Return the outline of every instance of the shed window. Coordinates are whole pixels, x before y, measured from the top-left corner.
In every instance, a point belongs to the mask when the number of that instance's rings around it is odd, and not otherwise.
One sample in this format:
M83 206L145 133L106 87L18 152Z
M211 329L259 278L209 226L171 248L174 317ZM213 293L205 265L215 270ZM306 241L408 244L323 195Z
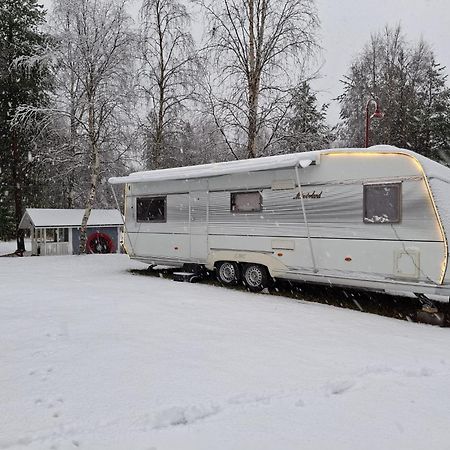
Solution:
M137 198L137 222L166 222L166 197L144 197L142 198Z
M57 238L56 229L54 228L47 228L45 231L45 238L47 242L57 242Z
M401 183L386 183L384 184L370 184L364 185L364 203L364 222L380 224L385 223L396 223L400 222L401 216Z
M58 242L68 242L69 240L69 229L67 228L59 228L58 231Z
M256 212L261 211L262 207L262 197L260 192L240 192L236 193L231 193L231 212Z
M69 232L68 228L49 228L45 229L45 234L46 242L68 242L69 240L69 235L68 237Z

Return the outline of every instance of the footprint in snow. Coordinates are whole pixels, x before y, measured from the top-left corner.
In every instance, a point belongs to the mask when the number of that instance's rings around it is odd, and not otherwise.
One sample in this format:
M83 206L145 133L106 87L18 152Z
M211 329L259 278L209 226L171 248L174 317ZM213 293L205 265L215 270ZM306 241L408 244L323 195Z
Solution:
M405 376L410 377L428 377L433 375L433 371L432 370L425 367L420 368L422 369L416 370L405 370L404 372Z
M228 403L233 405L250 404L260 404L267 405L271 403L272 397L268 395L258 395L244 394L240 394L232 397L228 400Z
M340 395L346 392L356 385L357 384L353 381L349 380L342 380L344 381L333 382L335 383L330 383L326 386L326 390L328 395Z
M168 408L157 413L154 418L153 428L157 429L161 428L165 428L173 426L187 425L201 420L218 413L221 409L217 406L210 406L206 407L198 406L191 406L187 407L174 407Z

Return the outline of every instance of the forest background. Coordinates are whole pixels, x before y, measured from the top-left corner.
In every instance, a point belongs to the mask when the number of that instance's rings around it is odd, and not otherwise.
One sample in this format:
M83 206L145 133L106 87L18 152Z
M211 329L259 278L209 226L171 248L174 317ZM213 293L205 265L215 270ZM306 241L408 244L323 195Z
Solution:
M81 226L84 230L92 207L115 207L106 179L134 171L265 156L333 147L364 146L366 106L378 102L383 112L383 119L372 121L371 144L384 143L412 149L445 164L449 163L450 133L450 93L446 68L438 61L433 47L421 36L407 36L400 25L388 25L374 30L367 26L358 51L354 54L346 71L340 75L340 90L335 95L330 114L319 89L326 51L321 45L321 23L317 4L312 0L237 0L207 1L145 0L140 4L117 0L79 0L75 3L65 0L55 0L47 10L35 0L4 0L0 6L0 239L17 238L18 250L23 249L23 236L18 228L25 207L82 208L86 210ZM343 36L342 53L349 51Z

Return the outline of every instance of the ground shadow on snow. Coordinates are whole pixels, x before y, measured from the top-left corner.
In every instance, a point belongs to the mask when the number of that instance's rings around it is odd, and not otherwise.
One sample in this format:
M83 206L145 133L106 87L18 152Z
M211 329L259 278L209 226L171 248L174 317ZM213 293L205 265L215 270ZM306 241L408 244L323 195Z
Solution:
M342 308L350 309L412 322L418 321L417 315L424 305L423 300L413 297L408 297L383 293L364 291L349 288L293 282L282 280L276 280L269 289L265 289L264 293L290 298L296 300L314 302ZM163 268L158 270L150 267L146 269L140 270L135 269L129 271L135 275L158 277L172 279L174 269ZM200 281L205 284L214 285L224 288L242 291L247 291L246 285L231 286L223 286L215 277L214 273L208 272L202 276ZM435 301L435 306L445 317L441 326L450 327L450 302Z

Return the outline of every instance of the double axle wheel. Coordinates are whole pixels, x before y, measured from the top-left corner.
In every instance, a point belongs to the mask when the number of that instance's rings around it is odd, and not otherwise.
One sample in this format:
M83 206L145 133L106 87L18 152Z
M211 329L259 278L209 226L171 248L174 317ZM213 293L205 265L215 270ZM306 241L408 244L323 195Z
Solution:
M225 285L236 285L240 282L241 278L240 268L237 263L233 262L224 261L217 264L216 268L217 270L217 277L220 282Z
M225 285L236 285L240 282L243 281L248 288L252 291L258 292L268 286L270 278L267 268L261 265L251 263L242 265L242 269L238 263L229 261L224 261L216 264L216 271L218 280Z

